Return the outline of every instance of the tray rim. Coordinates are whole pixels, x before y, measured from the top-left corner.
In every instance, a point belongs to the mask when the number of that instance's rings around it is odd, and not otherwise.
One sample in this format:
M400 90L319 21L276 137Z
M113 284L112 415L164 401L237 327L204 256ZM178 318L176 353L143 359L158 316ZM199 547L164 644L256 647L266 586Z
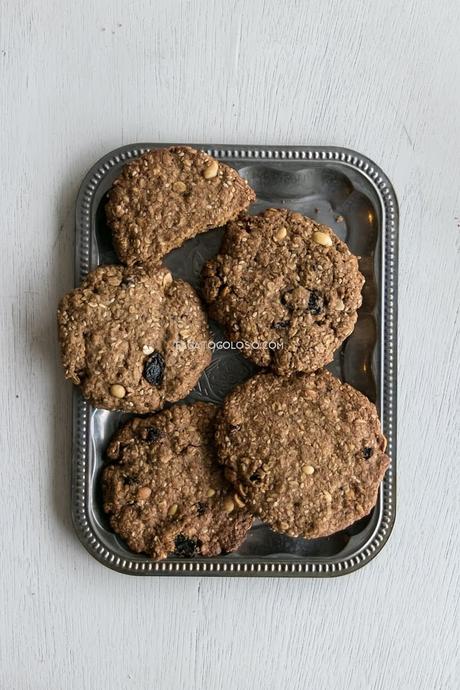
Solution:
M282 560L268 557L238 557L237 561L215 562L215 558L156 562L135 556L124 558L103 543L95 533L88 508L89 478L88 467L89 425L92 406L84 400L76 388L73 393L72 468L71 476L72 502L72 519L78 538L89 553L102 564L119 573L138 575L297 577L334 577L356 571L371 561L385 545L393 529L396 511L397 364L397 312L399 212L397 198L392 184L381 168L370 159L351 149L334 146L274 146L186 144L206 151L218 159L258 160L263 161L330 162L352 168L359 173L372 185L380 203L383 229L381 244L382 277L381 304L381 379L384 392L382 398L384 429L388 442L388 452L392 461L380 489L381 509L378 522L367 542L347 558L295 558ZM75 270L75 285L90 271L91 258L91 216L93 200L100 184L113 167L137 157L150 149L178 145L169 143L139 143L121 146L106 154L93 165L84 178L78 193L76 203Z

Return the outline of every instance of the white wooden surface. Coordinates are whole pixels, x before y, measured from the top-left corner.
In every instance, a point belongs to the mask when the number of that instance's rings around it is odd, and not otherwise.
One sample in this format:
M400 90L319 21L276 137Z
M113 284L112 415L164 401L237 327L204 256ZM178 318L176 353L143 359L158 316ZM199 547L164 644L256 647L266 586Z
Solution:
M1 300L2 377L0 513L1 527L0 687L8 690L75 689L245 690L262 689L433 690L458 687L458 515L459 324L460 142L460 7L457 0L385 0L244 1L3 0L0 10ZM96 159L115 146L136 141L166 141L281 144L326 143L352 147L379 162L394 183L401 205L398 516L393 536L378 558L357 574L334 580L136 579L114 574L91 559L74 537L69 514L70 388L58 367L54 314L58 297L72 285L73 202L83 174Z

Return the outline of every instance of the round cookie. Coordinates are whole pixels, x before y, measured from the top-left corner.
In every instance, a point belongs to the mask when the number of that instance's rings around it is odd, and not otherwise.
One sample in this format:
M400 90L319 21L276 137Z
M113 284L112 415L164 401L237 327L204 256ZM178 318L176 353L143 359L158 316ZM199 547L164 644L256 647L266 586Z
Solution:
M357 318L357 310L361 304L361 289L365 280L358 269L358 260L329 228L290 210L270 209L259 215L243 217L227 225L224 240L218 256L206 264L203 271L203 291L211 317L223 324L228 338L245 343L243 353L261 367L272 367L276 373L284 375L299 371L311 372L332 361L335 351L352 331Z
M255 194L246 181L232 168L214 159L205 153L186 146L177 146L149 151L139 158L125 165L119 178L115 180L106 207L107 220L112 230L115 248L121 261L127 264L158 262L163 256L189 239L212 228L219 227L245 210L255 198Z
M192 405L178 405L149 417L132 419L115 434L107 449L107 457L114 463L104 467L102 479L104 510L109 514L112 529L124 539L132 551L146 553L154 559L161 559L171 554L187 558L197 555L212 556L237 549L252 524L252 517L244 508L243 502L225 478L222 468L217 463L213 436L216 407L205 403L196 403Z
M390 461L384 451L386 443L381 431L375 406L362 394L324 370L313 374L284 378L269 374L259 374L236 389L227 398L216 425L216 443L220 461L224 464L227 478L235 484L249 509L276 530L297 537L314 538L327 536L347 527L370 512L376 502L378 489Z
M95 406L141 413L157 410L167 402L180 400L191 391L212 357L207 344L209 337L206 318L198 298L192 287L180 280L174 280L167 269L159 268L149 271L142 268L127 268L111 265L100 267L88 275L80 287L65 295L59 304L58 315L59 336L65 376L80 387L84 396ZM186 343L196 343L200 345L194 349Z

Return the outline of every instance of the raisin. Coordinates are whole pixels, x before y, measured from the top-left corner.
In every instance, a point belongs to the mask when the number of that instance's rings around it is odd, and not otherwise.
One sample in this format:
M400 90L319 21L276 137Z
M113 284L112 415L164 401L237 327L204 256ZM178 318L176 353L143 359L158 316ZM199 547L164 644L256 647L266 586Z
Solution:
M145 438L147 442L152 443L154 442L160 437L161 433L158 429L154 427L149 427L147 431Z
M230 425L229 430L230 433L234 433L238 432L241 428L241 426L239 425Z
M259 470L256 470L249 478L251 482L258 483L260 482L262 478Z
M129 475L128 475L124 477L123 480L124 485L129 486L133 485L136 481L135 478Z
M310 294L307 307L308 311L313 315L319 315L323 308L323 300L321 296L315 291L311 291Z
M371 457L373 453L373 449L370 447L365 447L363 451L363 455L366 460L370 458Z
M288 320L284 321L282 321L273 323L272 327L277 330L288 328L290 324L290 321Z
M204 514L206 510L206 504L202 502L198 502L197 505L197 513L199 516Z
M182 534L179 534L175 540L175 548L174 555L185 558L191 558L200 553L201 541L195 539L189 538Z
M160 352L154 352L145 362L143 370L143 377L152 385L160 386L163 381L165 365L165 361Z

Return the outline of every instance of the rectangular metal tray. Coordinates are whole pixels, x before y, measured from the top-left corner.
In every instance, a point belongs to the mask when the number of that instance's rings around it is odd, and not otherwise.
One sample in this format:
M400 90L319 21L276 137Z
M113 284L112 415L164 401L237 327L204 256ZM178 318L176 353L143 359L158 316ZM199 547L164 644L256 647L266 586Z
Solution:
M317 577L342 575L363 566L379 552L388 538L395 518L396 404L398 205L392 185L381 169L368 159L353 151L337 147L273 147L194 145L239 170L258 194L250 212L256 213L268 207L288 207L331 226L360 258L360 267L366 278L362 305L355 330L338 353L330 368L332 372L367 395L378 407L392 462L379 493L377 505L370 515L348 529L327 538L307 541L276 534L260 522L256 523L237 553L214 558L183 559L174 557L158 562L131 552L111 530L103 512L98 482L105 447L113 431L127 415L94 408L83 399L77 389L74 393L72 491L72 513L77 534L88 551L103 564L122 573L141 575L179 575ZM76 235L75 274L77 285L96 265L117 262L104 216L104 198L125 163L150 149L169 144L137 144L122 147L106 155L92 167L83 182L76 204ZM188 399L202 399L218 402L236 383L251 375L251 366L238 353L215 349L211 364ZM196 286L203 262L217 252L223 230L218 229L194 238L168 256L165 262L174 274L189 281ZM220 330L213 325L214 338L221 339Z

